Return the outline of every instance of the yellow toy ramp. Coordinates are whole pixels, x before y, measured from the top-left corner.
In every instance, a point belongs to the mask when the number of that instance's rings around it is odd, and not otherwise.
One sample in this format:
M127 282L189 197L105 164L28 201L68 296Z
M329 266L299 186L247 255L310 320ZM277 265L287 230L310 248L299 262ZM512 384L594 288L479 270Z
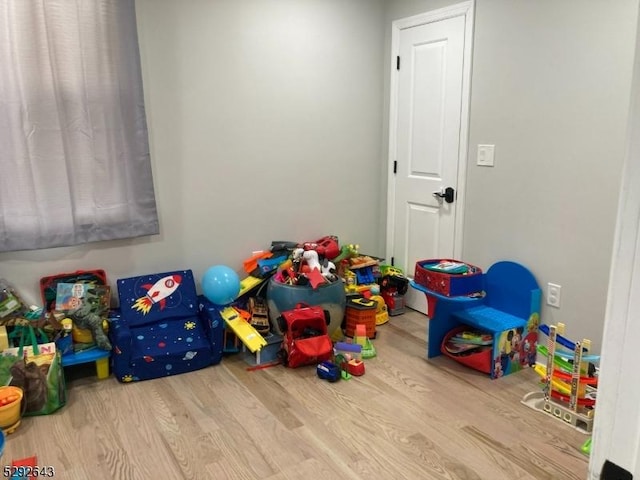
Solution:
M265 279L252 276L248 276L240 281L240 285L241 287L239 292L236 298L238 298L244 295L251 290L265 281Z
M221 312L222 317L235 334L252 353L261 350L267 343L263 336L258 332L245 320L240 316L234 308L230 307L226 307Z

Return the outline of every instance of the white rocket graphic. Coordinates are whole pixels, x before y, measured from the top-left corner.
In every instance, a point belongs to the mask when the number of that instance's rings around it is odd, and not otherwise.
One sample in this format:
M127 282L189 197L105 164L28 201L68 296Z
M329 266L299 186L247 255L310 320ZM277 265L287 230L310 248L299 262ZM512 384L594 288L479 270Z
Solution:
M165 308L166 301L165 299L175 292L181 283L182 279L181 275L170 275L160 279L154 285L148 284L142 285L143 288L148 289L146 295L137 299L132 307L146 315L155 303L159 303L161 310Z

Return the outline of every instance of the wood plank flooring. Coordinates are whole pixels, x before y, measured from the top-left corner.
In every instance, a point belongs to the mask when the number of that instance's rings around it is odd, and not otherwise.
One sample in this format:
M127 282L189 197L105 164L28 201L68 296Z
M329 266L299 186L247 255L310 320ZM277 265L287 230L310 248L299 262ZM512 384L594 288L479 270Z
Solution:
M250 372L240 355L225 357L220 365L183 375L125 385L112 378L98 382L89 370L68 372L69 402L62 410L50 416L25 418L17 431L8 437L2 467L14 459L37 455L39 465L54 465L57 479L275 479L426 479L452 480L587 479L587 459L578 449L587 437L564 424L519 404L524 393L538 389L537 374L528 370L493 381L444 357L426 360L426 316L411 311L378 328L377 357L366 361L366 375L332 384L317 378L314 367L290 369L280 366Z

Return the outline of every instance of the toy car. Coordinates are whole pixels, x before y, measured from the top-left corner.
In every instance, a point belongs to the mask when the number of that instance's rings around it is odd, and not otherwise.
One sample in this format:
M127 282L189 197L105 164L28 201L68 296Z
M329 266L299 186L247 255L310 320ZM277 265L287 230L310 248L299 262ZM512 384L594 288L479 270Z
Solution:
M337 257L340 253L340 248L337 236L326 236L314 242L307 242L303 244L304 250L314 250L321 256L326 258L330 260Z
M248 309L251 316L249 322L261 335L265 336L269 334L270 330L270 325L268 315L268 308L265 299L260 297L250 297L248 303Z
M360 376L364 375L365 371L365 366L363 361L355 359L352 359L342 365L343 370L346 370L346 372L354 376Z
M317 365L316 372L318 377L322 379L327 380L330 382L334 382L339 380L341 376L341 372L339 367L333 363L329 361L325 361Z

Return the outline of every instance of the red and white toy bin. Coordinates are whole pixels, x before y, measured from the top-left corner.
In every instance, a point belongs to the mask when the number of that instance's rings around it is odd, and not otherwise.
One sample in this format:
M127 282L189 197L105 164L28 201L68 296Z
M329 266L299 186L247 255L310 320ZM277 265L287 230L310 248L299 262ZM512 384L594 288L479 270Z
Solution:
M446 259L429 259L416 262L415 268L414 281L418 284L434 292L448 297L459 296L465 296L482 291L483 287L482 270L478 267L458 260ZM429 268L440 264L444 262L448 262L465 265L467 268L467 273L454 273L442 271L437 271Z

